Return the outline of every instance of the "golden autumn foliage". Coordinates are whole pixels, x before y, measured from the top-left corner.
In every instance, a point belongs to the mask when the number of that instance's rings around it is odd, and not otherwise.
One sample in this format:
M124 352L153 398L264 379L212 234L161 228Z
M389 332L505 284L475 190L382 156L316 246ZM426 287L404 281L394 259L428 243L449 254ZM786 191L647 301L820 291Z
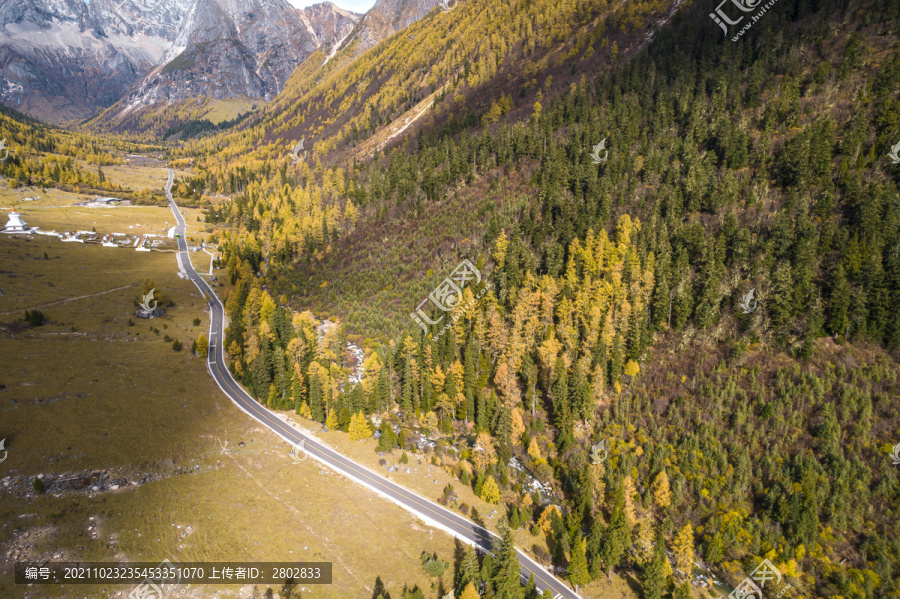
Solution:
M497 504L500 500L500 491L494 476L486 476L481 488L480 494L480 498L484 501L491 504Z
M539 445L536 438L533 437L530 442L527 451L530 458L536 463L543 459L541 453Z
M351 420L349 428L350 441L367 439L372 436L372 431L369 427L366 417L361 411L359 413L351 416Z
M654 479L651 485L651 491L652 491L655 503L661 508L666 509L671 503L671 494L668 476L665 470L662 470Z
M549 534L554 511L561 516L561 512L558 506L552 505L543 510L536 524L536 526L545 534Z

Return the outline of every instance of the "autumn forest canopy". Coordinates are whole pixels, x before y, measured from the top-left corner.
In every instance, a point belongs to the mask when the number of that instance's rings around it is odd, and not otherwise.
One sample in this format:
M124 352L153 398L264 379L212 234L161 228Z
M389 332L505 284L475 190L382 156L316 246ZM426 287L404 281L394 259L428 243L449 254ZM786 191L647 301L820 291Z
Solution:
M795 2L754 27L754 37L736 44L718 39L695 10L662 31L642 50L591 78L575 69L562 90L542 79L527 101L501 94L480 116L460 104L442 121L369 160L334 161L325 153L294 169L261 152L241 167L207 171L205 185L236 194L225 220L239 231L224 242L235 290L227 306L233 316L227 342L234 371L261 401L349 431L356 414L375 416L400 428L382 427L381 445L409 447L408 436L428 431L461 448L444 462L480 495L504 506L511 525L547 539L548 562L564 568L569 580L580 585L622 567L636 571L648 598L679 592L694 555L735 585L765 557L775 563L804 596L877 597L898 594L897 473L888 455L897 435L900 274L900 169L886 156L900 139L900 50L893 35L899 13L887 4L867 4L865 9ZM424 334L407 316L463 257L477 263L491 290L434 342L443 321ZM347 383L343 335L366 339L365 377L358 386ZM531 496L510 457L553 491L550 496ZM317 340L313 313L341 321L341 329ZM588 452L601 439L608 442L610 460L595 465ZM570 61L611 49L599 42L578 48ZM589 148L606 138L608 161L595 165ZM495 572L472 575L505 598ZM760 308L746 314L738 305L752 288ZM353 144L338 135L327 151L351 153ZM443 96L480 89L477 81ZM468 304L478 288L466 288L461 304ZM837 31L831 24L842 18L854 23Z
M419 452L500 513L503 540L491 557L468 550L450 565L425 554L421 563L459 597L537 598L533 583L520 585L515 544L577 586L629 575L646 599L699 597L693 576L709 567L731 589L767 558L783 574L795 597L900 598L900 470L889 454L900 441L900 161L889 156L900 142L900 3L781 0L735 43L723 36L706 3L573 1L521 3L467 0L453 14L436 11L356 58L347 53L301 65L273 102L222 127L191 125L178 130L197 136L167 148L171 160L192 172L175 182L175 198L204 208L231 282L223 298L229 319L224 345L232 373L260 403L364 440L378 433L378 451ZM0 132L35 150L0 166L18 184L115 189L102 172L130 142L50 129L3 112ZM478 270L480 281L462 288L456 313L422 301L465 259ZM308 156L295 163L289 152L297 139L307 138ZM397 125L424 109L428 112L402 133ZM421 305L425 317L426 331L409 317ZM348 342L364 349L361 363L348 349ZM605 161L590 155L604 139Z

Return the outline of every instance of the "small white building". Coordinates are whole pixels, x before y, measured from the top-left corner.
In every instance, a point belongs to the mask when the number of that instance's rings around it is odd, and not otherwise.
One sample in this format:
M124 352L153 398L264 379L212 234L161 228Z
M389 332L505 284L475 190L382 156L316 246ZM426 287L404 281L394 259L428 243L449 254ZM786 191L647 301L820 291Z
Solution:
M21 215L13 210L8 214L8 221L4 228L3 232L8 233L28 233L29 231L26 223L21 220Z

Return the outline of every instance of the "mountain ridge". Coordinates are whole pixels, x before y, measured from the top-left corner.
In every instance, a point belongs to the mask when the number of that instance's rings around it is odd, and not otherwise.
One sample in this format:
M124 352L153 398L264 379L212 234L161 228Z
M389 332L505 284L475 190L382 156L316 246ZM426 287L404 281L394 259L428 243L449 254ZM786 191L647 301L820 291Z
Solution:
M284 0L195 0L188 11L175 39L158 64L122 99L90 124L98 130L143 131L149 126L157 131L187 117L178 116L178 107L196 105L211 101L255 100L266 102L275 97L298 65L318 49L346 36L359 16L338 8L328 1L303 10L296 9ZM162 122L149 125L155 117Z
M171 41L186 4L186 0L175 0L148 12L140 10L137 0L94 0L89 6L80 0L23 0L0 5L0 101L39 118L59 124L87 118L118 100L128 88L158 61Z

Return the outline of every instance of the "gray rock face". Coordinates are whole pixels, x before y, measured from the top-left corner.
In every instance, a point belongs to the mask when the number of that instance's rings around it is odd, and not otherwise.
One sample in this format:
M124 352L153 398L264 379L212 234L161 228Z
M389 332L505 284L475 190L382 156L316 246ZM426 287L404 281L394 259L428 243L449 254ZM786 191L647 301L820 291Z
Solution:
M286 0L195 0L186 15L172 46L166 52L159 66L151 70L134 90L112 111L102 119L101 127L117 128L117 124L126 124L144 109L204 97L222 100L237 99L270 100L280 93L287 79L300 63L321 46L329 44L338 36L346 37L360 17L326 2L303 10L294 9Z
M88 5L82 0L1 0L0 5L0 102L42 119L57 123L89 118L123 99L122 105L112 111L109 120L114 122L142 107L200 97L220 99L247 98L268 100L278 94L294 69L315 50L346 38L361 16L325 2L299 11L283 0L93 0Z
M218 99L228 99L246 97L269 99L278 93L294 68L317 47L316 41L303 25L297 11L284 0L196 0L189 11L172 47L167 51L162 65L145 79L136 95L140 101L179 100L201 95Z
M164 0L151 11L143 10L147 4L159 0L93 0L89 5L80 0L10 0L0 3L0 102L42 119L57 122L83 119L116 102L138 79L158 62L172 42L189 0Z
M89 11L105 35L150 36L166 40L170 44L174 41L185 15L193 0L91 0Z
M339 41L350 33L362 16L342 9L329 2L321 2L298 11L306 27L314 32L317 40L317 47L333 41Z
M353 43L354 57L434 10L438 0L380 0L363 16L323 2L298 11L285 0L92 0L88 5L82 0L0 0L0 101L40 119L57 122L87 119L112 106L96 123L99 129L121 130L137 124L140 114L198 98L270 100L280 93L292 72L316 49L324 49L328 60L341 48Z
M348 46L352 43L356 44L353 49L353 58L357 57L386 38L418 21L438 6L437 0L377 0L373 7L360 19L354 30L342 46Z

